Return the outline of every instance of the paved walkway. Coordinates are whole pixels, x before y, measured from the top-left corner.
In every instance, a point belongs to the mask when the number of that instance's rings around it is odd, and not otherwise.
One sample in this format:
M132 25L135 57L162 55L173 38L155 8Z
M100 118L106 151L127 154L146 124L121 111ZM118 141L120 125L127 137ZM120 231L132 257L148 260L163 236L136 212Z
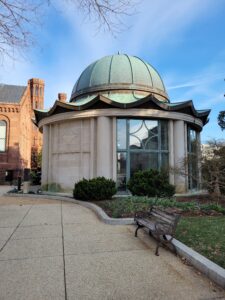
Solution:
M11 190L15 187L14 186L4 185L0 185L0 198L2 196L10 190Z
M87 209L75 204L50 200L0 197L0 300L32 300L47 299L100 300L105 299L109 300L173 299L194 299L225 299L225 294L213 285L209 281L168 251L161 249L159 258L154 255L155 242L140 230L139 238L134 238L134 226L117 226L107 225L100 222L94 213Z

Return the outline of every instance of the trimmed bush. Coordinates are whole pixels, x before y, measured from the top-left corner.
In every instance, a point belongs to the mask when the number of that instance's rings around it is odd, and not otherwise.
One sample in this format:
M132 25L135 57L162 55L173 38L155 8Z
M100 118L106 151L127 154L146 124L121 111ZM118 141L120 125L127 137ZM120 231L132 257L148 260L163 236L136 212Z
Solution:
M91 180L84 179L76 183L73 191L73 195L75 199L86 201L95 201L102 200L111 199L112 197L116 192L116 185L114 181L110 179L107 179L103 177L96 177L98 178L89 179Z
M134 174L131 178L128 183L128 187L132 194L135 195L139 196L158 197L172 197L175 193L175 186L170 184L168 180L168 174L164 172L160 172L156 170L151 169L147 171L139 171Z

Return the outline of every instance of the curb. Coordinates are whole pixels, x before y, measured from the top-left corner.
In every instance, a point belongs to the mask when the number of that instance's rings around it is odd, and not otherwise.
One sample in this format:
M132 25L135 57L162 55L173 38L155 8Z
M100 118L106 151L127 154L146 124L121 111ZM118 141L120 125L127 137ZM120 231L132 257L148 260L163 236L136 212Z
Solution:
M224 269L210 260L200 254L184 244L174 238L172 242L176 248L177 252L180 257L184 257L189 263L206 276L225 290L225 269ZM76 200L71 197L67 196L48 195L44 194L37 195L33 194L5 194L4 196L16 197L39 198L39 200L42 195L45 199L56 200L60 200L69 202L77 204L85 207L90 209L96 213L100 220L107 224L112 225L134 225L135 223L132 218L121 218L119 219L111 218L99 207L93 203Z
M221 267L215 263L205 257L192 249L179 241L175 239L173 239L172 243L176 248L178 255L185 258L188 262L198 270L209 278L214 282L220 286L225 289L225 269Z

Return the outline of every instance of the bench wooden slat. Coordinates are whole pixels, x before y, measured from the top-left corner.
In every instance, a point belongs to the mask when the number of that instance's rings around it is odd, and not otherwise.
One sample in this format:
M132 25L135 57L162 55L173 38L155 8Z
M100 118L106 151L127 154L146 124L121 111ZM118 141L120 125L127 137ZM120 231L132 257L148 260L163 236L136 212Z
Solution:
M156 215L161 216L166 219L168 219L168 221L175 221L173 220L177 217L176 216L175 214L169 214L171 213L164 212L161 210L152 209L150 212L151 214L155 214Z
M174 222L174 220L170 219L166 218L168 217L163 216L160 214L158 214L154 212L150 213L156 218L165 222L166 223L173 224Z
M148 228L149 229L154 230L155 226L154 224L156 223L152 222L149 222L149 220L141 219L136 221L139 223L139 224L144 226Z

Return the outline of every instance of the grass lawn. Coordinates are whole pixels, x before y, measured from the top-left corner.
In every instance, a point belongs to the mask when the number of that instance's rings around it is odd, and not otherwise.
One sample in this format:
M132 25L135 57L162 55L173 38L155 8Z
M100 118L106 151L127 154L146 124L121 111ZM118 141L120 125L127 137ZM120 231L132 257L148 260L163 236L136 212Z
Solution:
M214 204L200 204L196 201L182 202L178 202L174 199L156 199L144 197L132 197L120 198L115 198L111 200L97 201L96 204L102 208L110 216L115 218L134 217L135 211L149 210L149 207L153 205L159 205L163 207L173 207L178 209L183 215L178 224L176 234L176 238L185 244L221 266L225 269L225 215L219 216L214 213L217 212L225 214L225 208ZM207 215L213 212L211 216Z
M216 263L225 269L225 217L223 216L215 217L217 216L200 216L198 217L182 217L178 225L176 233L176 238L180 241L187 245Z

